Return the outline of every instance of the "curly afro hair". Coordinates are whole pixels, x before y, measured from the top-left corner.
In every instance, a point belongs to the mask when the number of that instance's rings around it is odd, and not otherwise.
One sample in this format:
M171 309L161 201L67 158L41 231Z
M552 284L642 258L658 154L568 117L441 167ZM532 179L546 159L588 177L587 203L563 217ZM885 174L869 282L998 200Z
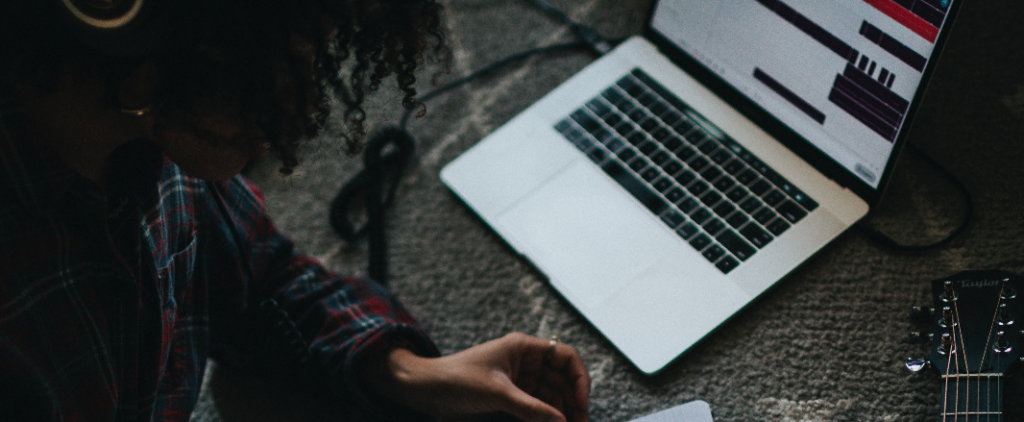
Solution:
M227 142L246 152L257 151L265 141L270 143L272 152L282 159L282 173L289 174L298 163L298 149L302 140L316 136L323 127L331 110L330 98L333 93L344 105L341 137L346 153L359 152L365 132L363 102L367 93L377 90L392 74L404 95L403 106L409 109L423 106L416 100L415 73L426 57L445 59L448 55L440 17L443 8L434 0L171 0L187 5L158 50L143 57L119 57L101 52L82 40L73 29L58 25L52 9L59 1L9 1L0 17L0 69L13 69L17 79L43 91L53 89L63 72L98 75L106 86L109 105L116 106L116 86L134 69L146 61L156 62L160 75L153 107L157 127L171 122L198 121L209 105L234 112L239 120L262 131L262 140L221 139L193 124L190 128L210 143Z

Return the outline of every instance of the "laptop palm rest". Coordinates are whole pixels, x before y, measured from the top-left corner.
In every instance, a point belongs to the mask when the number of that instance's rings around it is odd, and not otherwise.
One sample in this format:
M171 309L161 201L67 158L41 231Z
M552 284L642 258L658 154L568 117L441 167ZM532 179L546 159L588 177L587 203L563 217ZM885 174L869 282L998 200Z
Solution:
M572 162L550 180L511 207L498 218L498 224L520 243L534 263L555 282L585 306L594 308L643 273L660 259L678 248L679 244L646 209L620 191L622 189L584 158Z

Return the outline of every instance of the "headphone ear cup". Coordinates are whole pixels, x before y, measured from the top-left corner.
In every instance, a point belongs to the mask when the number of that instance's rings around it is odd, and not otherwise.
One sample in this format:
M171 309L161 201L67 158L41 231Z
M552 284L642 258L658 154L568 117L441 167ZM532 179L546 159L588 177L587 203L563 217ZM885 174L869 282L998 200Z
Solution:
M183 1L181 0L52 0L56 2L66 22L71 25L72 33L89 46L101 52L118 57L144 57L159 49L167 40L174 11L169 4Z

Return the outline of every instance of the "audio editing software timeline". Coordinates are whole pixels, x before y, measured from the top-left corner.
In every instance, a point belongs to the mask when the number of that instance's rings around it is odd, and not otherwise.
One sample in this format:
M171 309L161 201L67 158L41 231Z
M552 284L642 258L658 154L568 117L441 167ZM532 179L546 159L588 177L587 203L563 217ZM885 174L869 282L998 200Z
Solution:
M912 97L920 84L927 60L931 55L939 29L944 23L950 0L726 0L710 2L703 0L661 1L653 19L686 23L672 26L672 33L663 34L724 79L739 87L743 93L871 185L876 187ZM701 9L706 13L687 13Z

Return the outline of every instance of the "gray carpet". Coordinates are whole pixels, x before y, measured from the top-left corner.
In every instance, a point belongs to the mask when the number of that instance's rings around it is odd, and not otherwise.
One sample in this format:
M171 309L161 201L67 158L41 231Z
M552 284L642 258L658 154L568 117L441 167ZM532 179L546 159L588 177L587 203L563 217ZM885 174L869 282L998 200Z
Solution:
M453 92L428 104L429 114L411 125L420 142L420 162L403 184L390 222L392 287L447 354L515 330L546 337L553 334L579 349L594 379L590 416L592 421L623 421L698 398L709 402L717 421L814 421L837 420L892 421L938 420L940 386L936 376L908 376L901 367L906 356L925 352L904 342L913 325L905 318L908 306L927 303L930 280L968 269L1001 269L1024 274L1024 91L1024 2L1005 0L967 0L909 139L961 178L975 199L976 213L968 231L949 246L925 253L898 253L880 247L858 231L849 231L656 377L638 372L552 290L541 275L515 254L438 180L441 167L593 59L584 53L537 58L494 77ZM327 208L337 189L359 167L359 160L346 157L326 137L313 145L297 174L281 179L273 162L264 163L250 174L266 192L269 207L282 230L294 236L301 248L336 271L362 274L365 245L344 245L327 225ZM448 0L448 23L454 58L449 81L508 54L534 46L572 39L567 30L512 0ZM959 194L915 153L905 153L884 202L867 220L905 242L924 242L941 236L955 225L965 209ZM270 381L228 372L214 365L206 380L194 421L280 421L316 419L318 405ZM649 6L647 1L559 0L556 5L610 36L639 33ZM400 109L392 90L375 97L370 115L375 125L398 121ZM1017 383L1007 399L1010 420L1024 420L1024 394ZM430 89L429 78L422 78L422 89Z

